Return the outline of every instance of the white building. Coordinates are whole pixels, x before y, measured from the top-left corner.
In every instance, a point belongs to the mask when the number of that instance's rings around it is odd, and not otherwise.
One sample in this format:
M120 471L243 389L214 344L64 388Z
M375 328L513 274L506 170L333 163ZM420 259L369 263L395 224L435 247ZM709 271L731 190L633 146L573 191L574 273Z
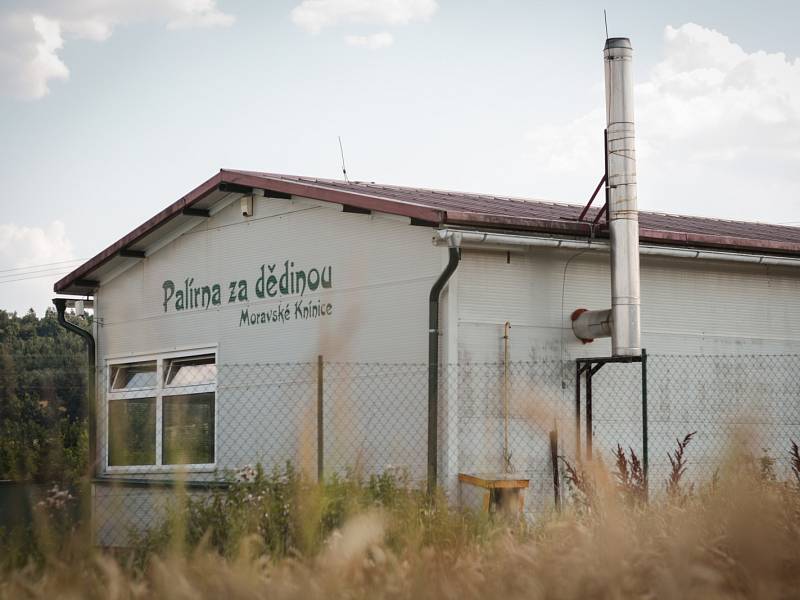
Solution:
M609 296L608 256L604 228L576 221L580 206L389 186L223 170L55 284L58 293L94 297L98 372L98 443L99 475L138 477L174 473L164 443L171 413L197 392L197 418L213 419L203 457L191 470L208 474L259 462L271 467L290 459L315 469L315 368L318 354L330 362L402 365L403 386L380 383L391 375L388 366L352 375L374 379L372 390L349 391L341 415L327 409L326 453L339 468L371 447L381 465L402 465L423 479L426 464L429 292L449 262L449 246L440 240L449 232L470 232L461 236L461 260L441 293L439 349L441 365L503 362L503 323L512 323L509 351L511 361L567 366L541 370L538 380L521 372L523 394L538 388L547 399L562 399L565 412L573 409L575 357L610 355L608 339L585 345L572 334L569 316L576 307L606 307ZM650 354L800 354L800 269L800 231L794 228L641 212L642 340ZM439 482L450 485L457 473L501 468L502 416L474 411L490 386L496 391L500 379L470 381L465 391L453 383L439 396L438 457ZM149 416L131 409L125 426L144 428L134 435L152 437L138 465L115 465L109 454L108 424L116 403L136 402ZM549 463L545 428L512 432L511 440L543 451L514 466L546 484ZM182 387L194 381L167 374L197 355L219 364L218 382L211 371L193 367L199 387ZM231 365L271 365L308 362L287 393L285 371ZM370 425L358 420L376 411L393 416ZM628 384L638 398L637 369ZM252 213L242 215L243 200L252 202ZM630 426L638 431L640 414L634 414ZM296 403L301 396L309 400L301 410Z
M188 470L195 480L215 480L244 465L260 463L269 469L290 462L314 474L321 456L326 473L359 464L367 473L400 467L416 481L431 477L456 497L459 473L503 473L530 480L529 506L548 506L553 481L548 431L557 425L566 454L575 455L575 359L611 356L608 338L585 344L573 334L571 316L577 308L605 309L610 300L609 227L595 208L484 195L230 170L224 169L56 283L55 292L94 298L98 377L96 446L97 476L140 483ZM675 437L701 428L695 445L701 459L720 450L710 426L756 424L762 442L778 453L800 423L788 410L797 404L796 356L800 351L800 228L642 212L638 217L641 267L641 345L652 358L647 418L660 425L649 437L652 468L660 468ZM617 443L643 450L642 389L638 364L613 363L597 375L591 430L604 451ZM685 356L773 356L770 368L748 358L751 369L720 360L702 363ZM325 362L323 391L319 397L318 356ZM616 39L606 48L630 50ZM101 485L97 498L114 493Z

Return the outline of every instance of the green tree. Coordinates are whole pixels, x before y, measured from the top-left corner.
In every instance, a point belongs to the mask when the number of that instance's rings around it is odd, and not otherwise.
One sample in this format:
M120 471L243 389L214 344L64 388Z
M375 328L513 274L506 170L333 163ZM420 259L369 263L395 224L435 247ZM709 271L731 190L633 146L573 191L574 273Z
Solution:
M71 479L80 475L86 461L87 369L85 342L59 325L55 311L50 309L40 319L32 310L22 316L0 310L0 479L49 481ZM91 328L91 319L70 317L81 327Z

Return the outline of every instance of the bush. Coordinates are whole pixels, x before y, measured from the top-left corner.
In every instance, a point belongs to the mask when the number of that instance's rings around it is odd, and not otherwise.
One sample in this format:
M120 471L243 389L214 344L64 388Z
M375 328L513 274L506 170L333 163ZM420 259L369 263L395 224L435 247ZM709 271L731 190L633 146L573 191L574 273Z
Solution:
M488 516L450 507L442 494L431 501L424 491L413 486L405 474L390 471L364 479L354 470L343 477L335 474L321 484L309 481L289 463L283 468L267 474L260 465L241 469L227 478L226 485L198 493L185 488L179 489L163 524L145 532L130 531L134 563L140 566L146 564L148 557L169 550L182 552L203 546L230 558L238 555L245 543L251 551L277 558L293 555L309 556L318 553L332 533L340 529L352 516L368 511L380 511L387 516L386 545L397 550L410 546L420 547L433 544L443 544L459 547L487 538L492 530Z

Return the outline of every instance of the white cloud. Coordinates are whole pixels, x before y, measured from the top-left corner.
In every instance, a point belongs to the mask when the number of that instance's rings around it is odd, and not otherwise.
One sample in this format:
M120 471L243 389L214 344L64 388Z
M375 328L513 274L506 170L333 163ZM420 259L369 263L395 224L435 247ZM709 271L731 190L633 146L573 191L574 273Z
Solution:
M201 27L231 26L235 20L233 16L219 11L216 7L216 0L173 0L167 4L173 4L174 13L170 18L167 25L170 29Z
M344 39L348 45L358 47L364 47L374 49L384 48L390 46L394 43L394 38L392 34L388 32L380 32L375 34L365 35L346 35Z
M59 221L55 221L45 227L27 227L14 224L0 224L0 296L2 300L2 309L24 312L31 308L41 312L50 305L53 283L75 266L77 261L70 263L64 262L75 258L73 247L66 234L64 224Z
M47 82L52 79L67 79L69 75L68 67L57 57L57 52L63 45L59 23L38 15L12 15L4 16L0 13L0 90L14 97L41 97L48 92Z
M41 98L49 92L48 81L55 79L67 79L70 72L58 55L66 39L86 39L100 42L111 36L115 27L125 24L150 21L165 24L168 29L227 26L233 23L234 18L218 9L215 0L117 0L105 2L94 0L35 0L24 2L20 0L16 5L12 2L0 7L0 94L19 98L32 99Z
M796 199L800 186L800 170L789 167L800 159L800 59L789 60L783 53L747 52L720 32L690 23L677 28L667 27L664 32L664 58L653 68L648 79L635 86L637 144L640 199L645 207L699 214L718 214L754 220L764 215L764 202L783 203L783 211L800 208ZM536 127L528 136L534 148L531 158L540 179L557 177L562 183L578 173L602 174L602 131L605 117L602 105L569 123Z
M291 17L294 23L309 32L316 34L324 28L341 24L403 25L416 21L424 21L432 17L438 7L436 0L304 0L292 10Z

